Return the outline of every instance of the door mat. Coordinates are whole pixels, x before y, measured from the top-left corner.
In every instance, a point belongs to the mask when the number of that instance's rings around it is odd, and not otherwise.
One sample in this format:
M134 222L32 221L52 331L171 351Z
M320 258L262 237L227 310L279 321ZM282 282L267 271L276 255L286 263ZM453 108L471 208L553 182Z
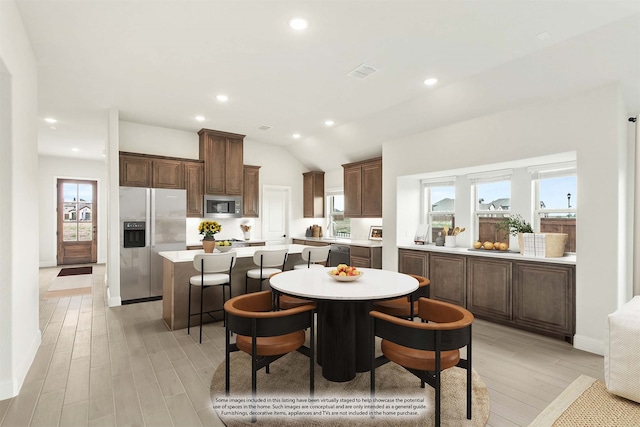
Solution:
M66 268L62 268L60 272L59 272L57 276L59 277L64 276L78 275L87 274L92 274L92 265L87 267Z

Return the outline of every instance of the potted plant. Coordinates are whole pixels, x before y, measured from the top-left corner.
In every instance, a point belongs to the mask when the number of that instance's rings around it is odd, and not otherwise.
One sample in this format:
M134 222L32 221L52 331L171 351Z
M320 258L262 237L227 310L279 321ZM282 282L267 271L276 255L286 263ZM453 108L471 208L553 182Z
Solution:
M202 242L205 253L212 253L215 247L215 235L221 231L221 225L216 221L210 221L206 220L201 222L198 228L199 233L204 235Z
M534 233L533 229L530 223L525 220L520 214L516 214L508 217L505 217L503 221L497 224L497 229L507 231L510 235L518 237L518 245L520 249L520 253L523 254L524 248L522 233Z
M530 223L525 220L520 214L516 214L505 218L502 222L498 223L497 227L499 230L503 230L516 237L519 233L532 233L534 232Z

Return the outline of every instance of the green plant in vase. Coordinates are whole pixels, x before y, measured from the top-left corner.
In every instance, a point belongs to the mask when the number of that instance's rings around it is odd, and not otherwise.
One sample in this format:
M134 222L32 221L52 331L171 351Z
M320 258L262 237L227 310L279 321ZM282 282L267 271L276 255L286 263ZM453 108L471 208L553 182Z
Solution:
M502 230L507 232L513 236L516 236L520 233L534 233L533 229L530 223L525 220L520 214L516 214L508 217L505 217L503 221L497 224L497 229Z

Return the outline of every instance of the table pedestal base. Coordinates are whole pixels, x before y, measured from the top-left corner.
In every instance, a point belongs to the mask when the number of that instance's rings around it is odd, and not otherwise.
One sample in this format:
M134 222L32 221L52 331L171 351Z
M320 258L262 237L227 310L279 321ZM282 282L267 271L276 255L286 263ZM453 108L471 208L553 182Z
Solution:
M324 378L336 382L344 382L354 379L357 372L365 372L371 370L370 349L370 326L369 313L372 304L370 302L350 301L346 302L332 301L326 302L321 300L318 304L318 349L317 361L322 367L322 374Z

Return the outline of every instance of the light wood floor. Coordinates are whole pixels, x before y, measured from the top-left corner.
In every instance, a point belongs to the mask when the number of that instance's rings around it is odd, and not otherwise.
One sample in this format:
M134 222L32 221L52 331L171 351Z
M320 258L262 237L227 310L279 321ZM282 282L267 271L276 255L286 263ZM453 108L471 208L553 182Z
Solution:
M104 266L98 265L91 276L93 294L40 300L40 326L43 333L41 346L20 393L16 398L0 401L0 427L43 426L222 426L211 407L209 388L213 373L224 358L224 331L221 322L206 325L203 330L203 344L197 342L198 328L193 328L191 337L183 330L170 332L161 319L161 301L107 308L105 303ZM478 320L474 324L474 366L488 387L491 399L491 413L487 426L526 426L580 374L603 379L603 357L577 350L560 341ZM42 298L59 268L40 269L40 294Z

